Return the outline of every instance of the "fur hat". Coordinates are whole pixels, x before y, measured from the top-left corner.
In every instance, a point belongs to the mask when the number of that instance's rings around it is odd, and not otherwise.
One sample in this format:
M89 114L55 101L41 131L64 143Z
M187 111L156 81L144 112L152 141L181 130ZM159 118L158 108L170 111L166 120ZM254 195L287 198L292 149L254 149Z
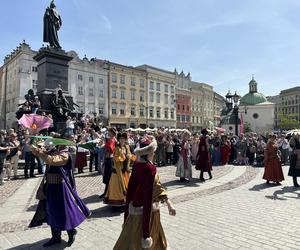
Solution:
M202 128L201 134L203 135L207 135L208 133L208 131L205 127L203 130Z
M134 153L138 156L145 156L151 154L155 152L157 148L157 143L154 137L149 135L145 137L140 141L140 147L136 149L135 149Z

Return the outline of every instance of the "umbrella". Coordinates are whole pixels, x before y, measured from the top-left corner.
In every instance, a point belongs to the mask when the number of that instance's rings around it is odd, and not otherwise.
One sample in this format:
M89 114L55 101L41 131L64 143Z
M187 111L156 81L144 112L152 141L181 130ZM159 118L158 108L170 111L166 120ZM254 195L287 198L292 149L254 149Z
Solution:
M286 133L286 136L300 135L300 129L293 129L295 130L291 130Z
M215 130L219 133L224 133L226 130L224 128L220 127L215 127Z
M78 146L89 150L93 150L96 146L96 143L93 141L91 141L83 144L79 144Z
M31 136L31 144L32 144L34 140L39 139L44 139L48 141L51 141L52 142L54 146L62 145L63 146L76 146L76 143L72 141L62 138L56 138L49 136Z
M28 130L30 135L38 134L41 130L49 128L52 122L52 120L47 117L35 114L23 114L23 115L18 121L20 125L21 125Z

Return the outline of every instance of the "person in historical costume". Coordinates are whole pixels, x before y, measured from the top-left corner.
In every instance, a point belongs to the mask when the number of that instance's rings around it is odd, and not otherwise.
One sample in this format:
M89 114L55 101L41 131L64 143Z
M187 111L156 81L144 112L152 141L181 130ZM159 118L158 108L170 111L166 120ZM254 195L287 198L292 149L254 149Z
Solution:
M229 160L230 160L231 148L231 144L229 140L228 141L226 136L223 136L222 138L221 147L220 152L221 150L221 164L224 165L228 164Z
M181 150L178 162L176 164L177 169L176 170L176 177L180 177L180 181L186 181L192 179L192 167L190 155L190 144L189 140L190 136L190 132L187 131L183 133L182 138L183 138L181 144Z
M130 173L130 169L131 153L129 145L126 144L127 138L127 133L119 133L117 137L118 144L115 149L113 158L114 164L112 169L112 173L104 200L104 204L105 203L112 206L121 206L125 205L129 179Z
M56 48L61 48L60 43L59 45L58 31L60 28L62 24L62 20L57 10L55 5L54 0L52 0L50 4L50 7L47 7L47 8L44 15L44 22L43 41L45 42L49 42L50 46Z
M100 199L104 198L108 189L108 185L111 177L112 172L113 160L114 153L116 145L116 137L115 139L116 134L116 130L113 128L109 128L108 130L107 139L106 137L107 140L104 147L105 149L105 159L104 166L103 183L105 184L105 188L104 193L99 196Z
M195 134L192 139L191 145L191 149L192 163L195 164L196 164L197 158L198 149L199 141L199 136L196 134Z
M175 216L176 211L167 196L166 191L159 181L159 177L155 166L152 162L157 145L154 137L148 136L141 140L140 147L135 150L135 154L137 155L137 160L134 164L129 183L126 200L123 229L114 247L114 250L138 250L142 249L155 250L163 250L167 249L168 245L160 220L160 203L166 203L169 211L169 214Z
M200 139L198 151L197 158L196 170L200 170L200 179L201 181L205 181L204 176L204 172L208 172L210 180L211 178L212 180L212 175L211 173L212 169L211 158L209 150L209 145L207 136L208 132L207 129L203 129L201 132L202 135Z
M284 177L282 169L280 156L278 154L278 148L276 144L275 145L276 135L271 135L269 136L269 140L265 149L264 158L264 166L265 168L263 177L267 182L269 185L270 181L274 182L278 185L280 185L280 182L284 180Z
M49 145L48 150L31 145L32 154L41 158L47 165L47 169L42 182L38 190L36 198L40 200L38 204L37 210L29 226L30 227L40 226L45 221L51 228L52 238L44 244L44 247L48 247L57 244L61 242L61 231L67 231L69 239L68 240L68 246L71 246L75 240L75 236L77 232L75 228L83 222L91 213L79 197L76 191L74 175L72 169L71 158L67 148L63 146L56 148L50 145Z
M297 177L300 177L300 136L299 134L295 134L290 140L290 145L293 150L291 155L290 158L290 167L287 175L293 177L293 181L294 187L300 187L299 183L298 185Z

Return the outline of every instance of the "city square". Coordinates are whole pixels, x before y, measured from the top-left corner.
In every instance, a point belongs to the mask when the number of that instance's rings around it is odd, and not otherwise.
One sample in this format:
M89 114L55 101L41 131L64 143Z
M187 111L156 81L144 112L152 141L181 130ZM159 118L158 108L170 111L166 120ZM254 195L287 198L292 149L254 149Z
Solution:
M7 11L0 19L5 23L13 7L18 17L3 28L3 45L0 50L0 56L4 59L0 71L0 249L112 249L116 250L213 249L300 249L299 227L300 165L300 77L295 66L298 61L298 42L300 36L297 11L300 7L296 1L249 1L239 2L231 0L226 4L220 1L190 1L183 5L181 0L160 2L119 1L73 0L69 2L46 0L36 3L31 0L22 9L13 1L4 4Z

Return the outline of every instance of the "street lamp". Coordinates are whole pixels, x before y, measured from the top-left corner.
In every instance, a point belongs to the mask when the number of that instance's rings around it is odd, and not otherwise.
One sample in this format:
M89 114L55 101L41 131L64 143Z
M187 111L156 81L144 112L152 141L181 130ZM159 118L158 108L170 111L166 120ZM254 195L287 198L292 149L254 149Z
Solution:
M238 113L239 113L238 110L239 112L238 102L240 98L240 97L237 93L236 91L235 93L232 97L234 102L234 106L235 122L235 134L238 135L238 118L239 120Z

